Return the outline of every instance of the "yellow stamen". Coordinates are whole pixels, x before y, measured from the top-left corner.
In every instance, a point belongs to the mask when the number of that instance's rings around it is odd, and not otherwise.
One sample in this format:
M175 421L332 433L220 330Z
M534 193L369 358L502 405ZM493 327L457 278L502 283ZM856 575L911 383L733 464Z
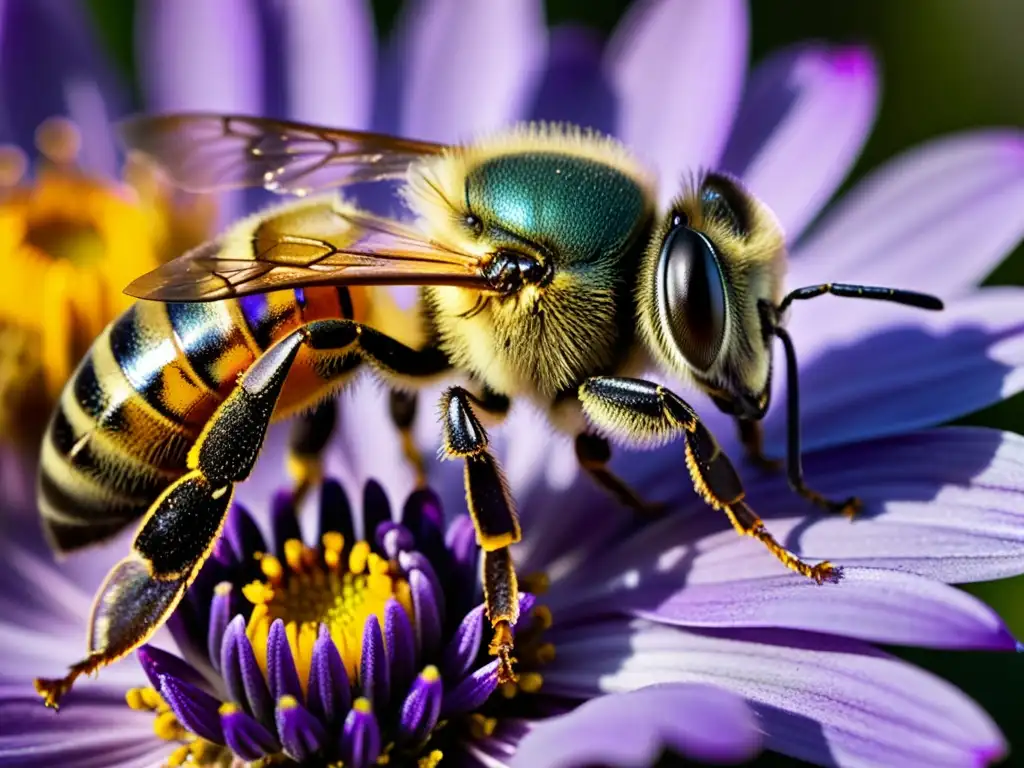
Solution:
M275 556L266 554L260 560L261 571L273 585L277 585L282 582L284 571L282 564Z
M349 569L352 574L360 574L364 572L370 552L370 548L368 543L364 541L358 541L353 547L349 557Z
M529 574L519 578L519 587L521 591L531 593L536 596L540 596L547 592L550 587L550 578L546 572L541 571Z
M530 694L537 693L541 688L543 684L543 678L541 674L536 672L529 672L520 676L518 684L520 689L524 692Z
M19 147L12 145L0 146L0 187L7 188L15 187L22 179L27 169L28 163L25 153Z
M35 144L42 155L55 164L60 165L72 165L78 157L81 147L81 134L77 126L70 120L60 117L53 117L46 120L37 127L35 134Z
M420 675L425 682L437 682L440 678L440 674L438 668L433 665L427 665L422 671Z
M266 553L260 559L260 567L267 581L248 584L242 589L243 595L255 606L246 629L258 662L265 673L269 630L275 619L283 620L288 641L304 692L307 686L313 651L321 624L325 625L340 654L349 676L355 679L361 659L364 625L371 614L383 624L387 602L395 597L412 619L413 613L410 589L405 579L391 574L390 562L372 552L366 541L355 542L349 554L347 570L342 570L341 555L344 545L344 538L337 532L323 535L323 560L317 551L296 540L285 542L284 562Z
M539 630L549 630L553 623L553 617L549 608L545 605L538 605L533 609L534 624Z
M556 654L555 644L549 642L545 642L535 651L535 661L543 665L546 665L551 663L555 658Z
M302 542L296 539L289 539L284 543L285 559L288 566L292 571L299 572L303 571L303 550L304 546Z
M361 713L368 714L372 712L372 706L369 700L364 697L358 697L352 704L353 709Z
M489 737L494 733L498 722L495 718L489 718L477 713L473 713L468 719L469 731L472 738L477 739L481 739Z
M418 764L418 768L436 768L440 763L443 757L443 753L439 750L433 750L426 756L419 759Z
M242 591L245 598L254 605L268 602L273 599L274 593L273 588L262 582L257 581L243 586Z
M157 715L153 723L154 732L159 738L170 741L174 741L183 739L186 733L185 729L182 727L174 713L170 711L166 711Z
M296 709L299 705L298 701L294 696L288 695L284 695L279 698L277 703L278 709L287 710Z
M186 744L175 749L168 758L167 765L174 768L184 765L190 756L190 747Z

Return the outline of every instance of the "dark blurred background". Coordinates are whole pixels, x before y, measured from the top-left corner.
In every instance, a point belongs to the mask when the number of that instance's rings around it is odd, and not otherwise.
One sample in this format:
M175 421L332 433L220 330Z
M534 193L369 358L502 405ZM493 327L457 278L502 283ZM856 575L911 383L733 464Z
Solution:
M775 48L806 39L870 44L881 62L882 98L876 127L846 185L901 151L935 136L981 126L1024 126L1024 43L1024 2L1020 0L859 0L855 2L822 2L818 0L752 0L752 60L754 64ZM1024 655L944 653L893 649L898 654L927 667L965 689L994 715L1015 749L1007 765L1024 765ZM133 3L129 0L88 0L105 41L129 81L134 82L132 51ZM547 0L549 23L582 23L608 34L629 4L624 0ZM1024 577L995 584L973 585L970 590L999 610L1018 637L1024 637ZM1024 396L1020 396L962 421L1010 430L1024 434ZM989 278L989 283L1024 284L1024 249L1020 248ZM379 31L385 35L393 25L401 0L379 0L373 3ZM758 765L791 764L772 757L764 757Z

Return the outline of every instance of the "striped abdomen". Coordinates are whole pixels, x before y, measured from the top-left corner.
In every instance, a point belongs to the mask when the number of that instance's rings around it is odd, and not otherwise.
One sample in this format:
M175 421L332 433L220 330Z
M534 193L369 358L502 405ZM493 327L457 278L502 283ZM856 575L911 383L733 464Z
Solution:
M100 334L61 395L42 445L38 494L40 510L52 543L59 551L70 551L107 538L142 516L160 493L184 472L187 453L215 409L236 384L237 378L270 345L305 322L330 316L363 320L367 300L363 290L330 287L281 292L212 303L172 304L139 301ZM295 363L275 415L284 415L318 398L326 385L300 355Z

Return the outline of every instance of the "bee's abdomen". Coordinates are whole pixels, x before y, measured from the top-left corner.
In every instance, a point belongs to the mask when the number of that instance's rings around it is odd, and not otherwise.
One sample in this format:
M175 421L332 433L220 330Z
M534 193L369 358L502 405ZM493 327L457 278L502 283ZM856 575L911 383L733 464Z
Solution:
M103 331L65 388L53 414L42 445L38 491L39 508L52 543L59 551L71 551L106 539L141 517L164 489L185 472L187 454L217 406L236 384L237 379L269 345L303 323L321 316L345 316L353 311L347 289L294 290L246 300L185 304L137 303Z

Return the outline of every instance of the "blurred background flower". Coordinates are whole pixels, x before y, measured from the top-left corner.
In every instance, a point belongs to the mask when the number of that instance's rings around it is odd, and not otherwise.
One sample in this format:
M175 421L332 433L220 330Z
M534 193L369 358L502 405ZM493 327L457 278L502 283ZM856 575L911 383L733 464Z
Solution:
M895 283L964 298L952 318L918 322L910 332L918 344L892 338L893 368L908 375L884 381L874 391L851 385L849 354L828 365L818 355L884 328L891 316L873 309L854 308L837 324L834 306L800 308L794 333L809 374L805 400L808 446L822 448L926 426L976 410L1020 389L1009 347L1017 328L1010 295L1000 316L970 291L1020 238L1019 167L986 150L985 141L933 146L882 172L835 212L825 225L799 240L861 152L878 103L874 60L860 47L800 46L766 58L744 91L748 27L741 3L651 1L633 9L606 51L594 33L577 25L555 28L545 68L541 9L534 3L499 2L485 9L442 0L412 4L396 17L394 4L310 3L184 0L94 4L94 16L128 78L136 77L142 105L154 109L212 109L274 115L451 141L521 116L572 119L617 132L658 163L667 186L684 169L709 161L739 173L778 210L799 249L795 281L817 279L816 264L830 268L820 277ZM1021 124L1019 104L993 85L992 72L1015 66L1010 44L995 44L1011 22L1009 4L987 3L988 13L958 11L952 3L878 3L822 11L816 4L755 4L751 45L755 61L779 44L815 35L842 41L866 36L880 46L888 75L880 127L857 168L863 171L921 138L979 123ZM87 150L89 128L123 112L126 102L91 38L82 6L53 0L7 0L1 31L6 140L29 152L41 121L58 113L69 116L83 138L76 166L113 177L119 167L113 145ZM921 657L983 699L1011 739L1021 725L1016 701L999 700L1024 673L1014 657L944 660ZM1015 473L989 475L1004 439L990 437L968 454L955 438L946 448L964 486L993 487ZM551 485L565 487L573 472L562 451L516 450L510 469L522 482L544 467ZM934 540L913 526L913 517L937 491L925 481L888 522L909 525L902 543L934 548L951 536L950 529L932 519ZM548 21L591 23L609 32L625 5L550 1ZM372 474L391 438L379 429L350 442L350 474ZM882 459L899 444L873 446L835 486L854 490L882 474ZM37 116L19 106L36 102L11 88L56 82L59 98ZM1022 426L1019 399L972 420L997 426ZM923 199L928 217L900 226L882 227L904 203ZM934 179L963 179L955 197L928 196ZM884 367L878 345L852 346L867 368ZM784 486L776 479L750 483L753 496L768 500ZM975 323L962 345L922 343ZM386 29L394 26L393 44L374 50L373 20ZM913 241L906 258L894 258L895 249L931 226L942 237ZM843 456L824 453L814 466L843 473ZM930 436L905 445L910 456L939 449ZM69 65L48 46L27 45L32 39L60 40ZM893 489L880 480L875 494L890 514ZM807 528L808 552L831 521ZM966 107L952 107L951 84L959 84ZM957 376L925 367L940 356ZM535 511L553 510L550 484ZM226 200L227 216L254 200ZM910 560L913 552L900 549L886 564ZM1019 277L1012 262L999 273L1005 281ZM675 542L694 535L669 525ZM982 567L970 579L1004 575ZM960 206L976 188L978 206ZM967 580L966 573L934 574L940 578ZM12 368L23 377L31 368L27 361ZM885 183L894 178L912 179L910 186ZM509 429L510 443L529 432ZM948 555L969 552L961 540ZM354 44L337 44L342 28ZM726 130L739 106L736 131ZM839 407L861 396L858 409ZM768 432L778 442L778 418ZM986 664L997 674L971 672ZM981 524L965 515L964 528ZM911 366L908 350L922 354ZM877 232L873 243L857 237Z
M42 429L64 384L100 330L132 303L122 289L133 277L210 236L213 208L204 200L171 191L142 162L125 160L117 150L110 119L126 109L123 89L90 33L91 21L80 3L15 2L0 6L0 91L3 105L0 118L0 264L4 277L0 284L0 444L32 461Z

